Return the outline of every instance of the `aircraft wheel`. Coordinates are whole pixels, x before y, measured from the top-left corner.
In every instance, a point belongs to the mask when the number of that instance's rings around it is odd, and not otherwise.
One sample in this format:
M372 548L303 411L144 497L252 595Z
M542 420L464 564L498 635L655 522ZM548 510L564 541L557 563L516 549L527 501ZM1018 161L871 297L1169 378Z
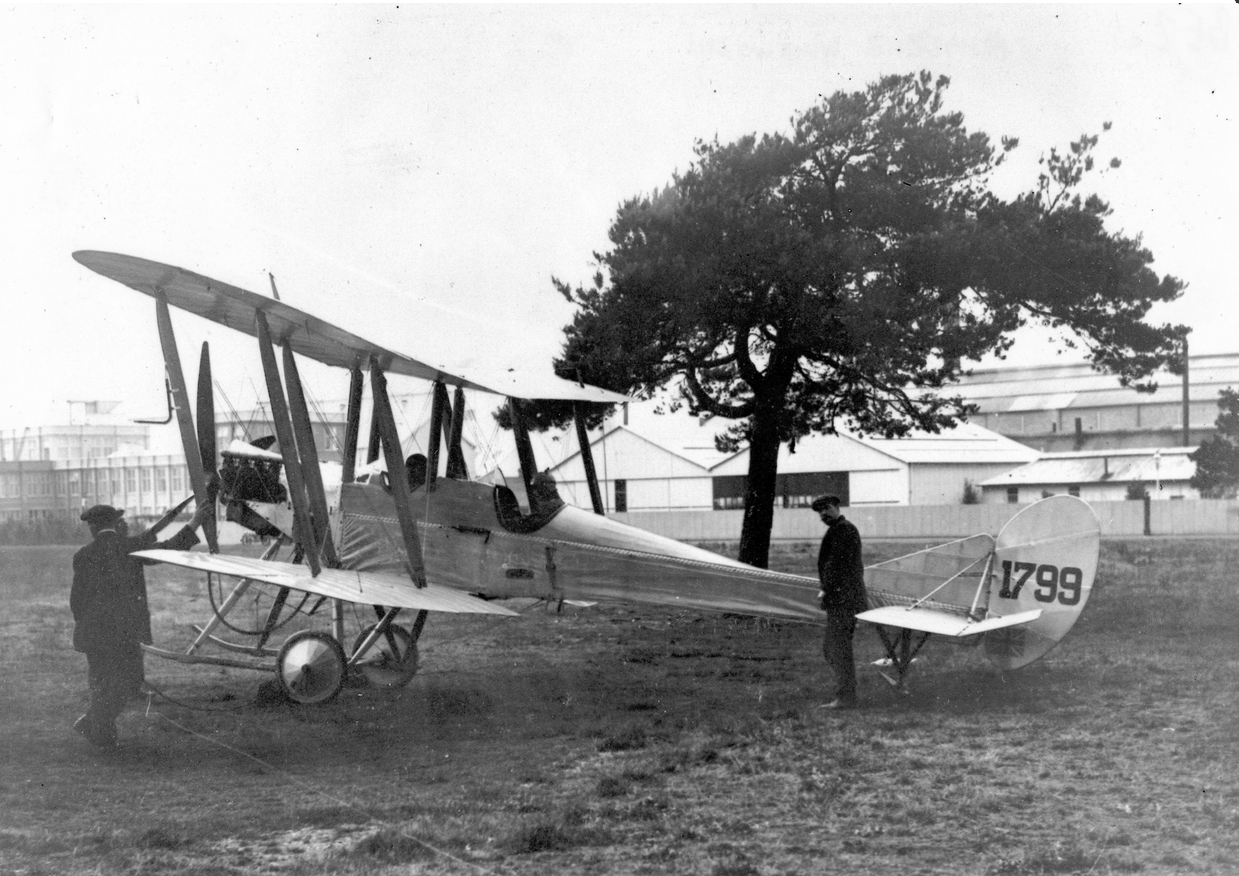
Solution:
M346 675L346 662L342 647L333 637L326 633L317 631L302 631L289 636L280 649L277 659L277 676L281 690L293 701L302 704L320 704L330 701L341 691Z
M356 664L362 675L371 686L382 688L395 688L404 686L414 677L419 667L419 656L417 647L408 631L392 624L390 632L397 648L394 652L387 636L380 637L367 651ZM369 626L362 630L354 643L353 650L357 650L375 627Z

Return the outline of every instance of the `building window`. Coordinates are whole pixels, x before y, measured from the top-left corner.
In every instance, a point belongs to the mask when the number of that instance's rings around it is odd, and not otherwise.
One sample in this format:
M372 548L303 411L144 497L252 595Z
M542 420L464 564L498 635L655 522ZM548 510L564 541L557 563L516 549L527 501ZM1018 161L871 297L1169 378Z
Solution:
M172 491L178 495L185 491L185 469L178 467L172 467Z
M614 483L615 501L615 508L616 512L625 512L628 510L627 489L627 484L626 479L616 479Z
M725 510L742 508L747 480L746 476L717 476L712 479L713 497L713 510Z
M160 494L166 494L168 489L168 479L167 468L160 467L155 470L156 474L156 491Z
M137 470L128 467L125 471L125 488L127 493L137 493Z
M1006 492L1007 502L1013 504L1018 503L1019 499L1019 492L1018 487L1011 486L1013 487L1008 487Z
M152 488L152 469L144 467L140 469L140 478L141 490L143 494L149 495Z
M775 494L775 505L785 508L808 508L816 496L827 494L837 495L845 507L850 503L850 481L848 472L809 472L781 474L776 476ZM743 509L747 482L746 476L716 476L712 481L714 510Z

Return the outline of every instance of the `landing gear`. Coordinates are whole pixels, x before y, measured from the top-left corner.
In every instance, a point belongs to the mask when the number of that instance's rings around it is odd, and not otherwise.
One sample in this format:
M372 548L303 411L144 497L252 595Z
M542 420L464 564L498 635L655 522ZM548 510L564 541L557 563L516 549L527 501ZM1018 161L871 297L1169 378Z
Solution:
M362 654L357 652L372 635L375 625L362 630L353 644L353 663L371 686L390 689L404 686L414 677L419 667L419 657L416 644L409 632L398 626L390 625L384 635L380 635Z
M301 631L290 636L279 650L276 663L277 677L281 690L294 702L307 705L321 704L334 699L342 689L346 676L346 659L342 648L338 641L327 633L316 631Z

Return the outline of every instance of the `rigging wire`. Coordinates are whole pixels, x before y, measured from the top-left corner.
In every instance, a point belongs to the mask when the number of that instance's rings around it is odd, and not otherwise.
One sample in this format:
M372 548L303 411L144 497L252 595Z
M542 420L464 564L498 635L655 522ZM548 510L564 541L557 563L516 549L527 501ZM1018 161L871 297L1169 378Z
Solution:
M246 425L242 423L238 412L231 402L229 396L225 391L223 386L218 379L214 379L213 384L215 388L219 393L223 400L229 412L232 422L241 428L244 438L247 443L251 442L252 438Z

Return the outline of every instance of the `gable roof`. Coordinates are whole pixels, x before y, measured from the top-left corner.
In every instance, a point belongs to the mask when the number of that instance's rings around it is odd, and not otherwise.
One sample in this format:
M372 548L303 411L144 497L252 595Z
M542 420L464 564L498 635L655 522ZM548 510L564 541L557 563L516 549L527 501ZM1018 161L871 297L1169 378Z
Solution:
M901 438L890 439L875 437L851 436L862 443L907 464L949 464L965 462L980 464L1013 464L1026 463L1036 459L1041 455L1039 451L972 423L961 423L955 427L936 434L917 431Z
M981 487L1031 486L1035 485L1121 483L1190 480L1195 471L1195 463L1188 457L1196 448L1136 449L1073 452L1045 454L1041 459L981 482Z

